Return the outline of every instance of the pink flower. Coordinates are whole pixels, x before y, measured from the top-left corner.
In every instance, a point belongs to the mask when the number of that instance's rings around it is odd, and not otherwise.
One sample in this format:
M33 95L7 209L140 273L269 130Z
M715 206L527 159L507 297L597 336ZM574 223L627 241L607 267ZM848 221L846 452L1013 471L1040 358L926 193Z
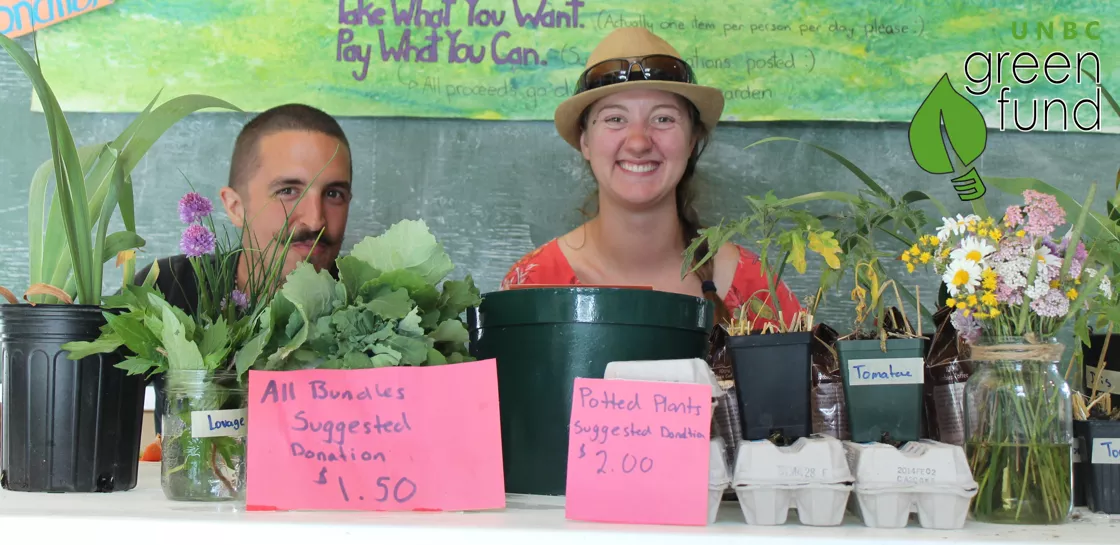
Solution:
M1025 211L1027 217L1025 229L1026 233L1036 237L1048 237L1058 225L1062 225L1065 221L1065 212L1060 206L1054 196L1031 190L1024 190L1023 195L1026 202Z
M1052 289L1041 298L1032 300L1030 304L1031 309L1040 316L1045 317L1055 318L1064 316L1069 310L1069 299L1060 290Z
M1004 218L1004 222L1011 227L1017 227L1023 222L1021 206L1009 206L1006 211Z
M178 206L178 210L181 221L185 224L192 224L201 220L212 212L213 208L211 201L205 197L196 192L190 192L183 196L179 202Z
M216 241L215 235L206 228L200 224L191 224L184 232L180 241L180 250L189 257L200 257L215 251Z
M981 327L978 321L974 318L970 316L964 316L961 310L956 310L951 316L951 323L962 339L971 344L978 340L981 334Z

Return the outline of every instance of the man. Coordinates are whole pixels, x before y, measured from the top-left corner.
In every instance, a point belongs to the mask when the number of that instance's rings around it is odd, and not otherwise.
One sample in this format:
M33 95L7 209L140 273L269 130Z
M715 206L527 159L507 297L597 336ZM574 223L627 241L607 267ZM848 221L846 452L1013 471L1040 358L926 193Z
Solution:
M352 167L349 143L337 121L322 111L305 105L289 104L267 110L246 124L237 138L232 155L228 185L220 190L221 201L230 220L238 229L245 227L243 245L260 251L274 241L281 245L291 233L292 241L283 269L285 277L305 258L319 270L326 269L337 276L334 263L340 251L346 227L351 197ZM159 273L156 285L170 303L193 315L197 303L197 283L192 266L184 254L159 260ZM153 379L156 389L155 427L158 433L162 431L161 418L163 411L162 375ZM246 259L238 259L237 284L244 292L250 269ZM150 265L136 275L135 283L142 283L150 269ZM262 252L244 253L260 261Z

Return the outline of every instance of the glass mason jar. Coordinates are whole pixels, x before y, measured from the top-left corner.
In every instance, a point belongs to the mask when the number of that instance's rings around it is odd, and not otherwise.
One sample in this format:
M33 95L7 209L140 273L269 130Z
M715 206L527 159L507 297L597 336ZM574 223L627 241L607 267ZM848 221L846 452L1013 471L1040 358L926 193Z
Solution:
M1073 441L1071 392L1057 365L1064 347L1053 338L1039 339L1032 337L987 337L972 345L971 358L975 369L965 386L966 453L978 489L971 508L973 518L980 522L1022 524L1052 524L1064 522L1072 510L1072 451Z
M246 474L247 406L247 387L238 382L235 372L168 370L164 378L165 399L161 438L162 456L161 484L167 499L181 501L242 501Z

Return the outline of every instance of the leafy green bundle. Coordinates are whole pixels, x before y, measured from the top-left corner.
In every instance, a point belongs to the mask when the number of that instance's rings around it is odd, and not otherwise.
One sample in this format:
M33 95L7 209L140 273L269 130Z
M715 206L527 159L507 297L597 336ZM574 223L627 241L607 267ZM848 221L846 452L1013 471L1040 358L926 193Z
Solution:
M346 256L337 259L339 279L302 262L288 277L284 285L261 318L260 331L236 356L237 369L283 370L313 368L350 369L406 365L423 366L471 361L467 351L468 333L459 315L481 302L481 296L470 275L460 281L443 279L455 269L452 261L423 221L403 220L378 237L366 237Z

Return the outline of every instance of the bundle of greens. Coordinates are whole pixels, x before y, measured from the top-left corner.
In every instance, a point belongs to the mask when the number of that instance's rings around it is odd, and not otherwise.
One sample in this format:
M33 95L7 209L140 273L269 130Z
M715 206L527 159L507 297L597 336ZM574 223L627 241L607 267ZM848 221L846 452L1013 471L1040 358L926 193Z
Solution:
M455 268L450 258L423 221L403 220L378 237L366 237L347 255L338 259L339 279L302 262L289 276L284 285L260 320L260 332L236 356L237 369L285 370L314 368L333 369L352 369L393 366L424 366L471 361L467 351L468 333L460 316L465 310L481 303L481 296L470 275L460 281L443 279Z

